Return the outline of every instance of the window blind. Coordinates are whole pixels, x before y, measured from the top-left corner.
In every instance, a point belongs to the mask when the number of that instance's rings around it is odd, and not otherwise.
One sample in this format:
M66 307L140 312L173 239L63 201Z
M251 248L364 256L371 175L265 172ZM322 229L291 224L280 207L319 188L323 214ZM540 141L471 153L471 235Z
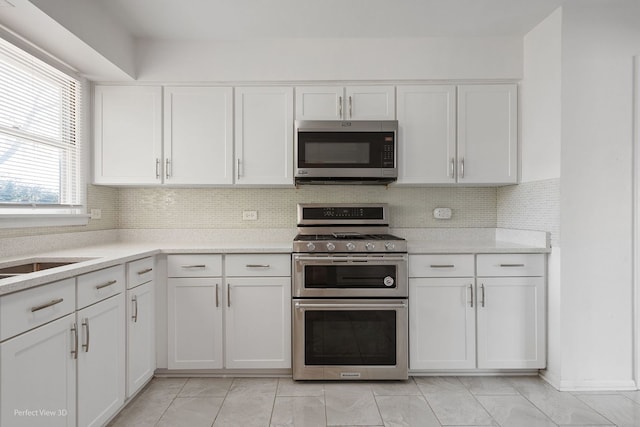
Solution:
M0 208L31 206L37 208L74 207L82 205L81 140L81 128L82 86L80 81L60 71L0 38Z

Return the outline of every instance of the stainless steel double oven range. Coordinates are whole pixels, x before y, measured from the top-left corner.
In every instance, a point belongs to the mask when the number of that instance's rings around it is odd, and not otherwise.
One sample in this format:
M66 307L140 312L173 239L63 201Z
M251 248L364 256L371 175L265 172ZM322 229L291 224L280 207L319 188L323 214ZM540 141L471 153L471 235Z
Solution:
M293 379L298 380L328 380L408 379L408 284L406 240L388 234L388 208L387 204L298 204L298 234L294 240L292 309L293 313Z

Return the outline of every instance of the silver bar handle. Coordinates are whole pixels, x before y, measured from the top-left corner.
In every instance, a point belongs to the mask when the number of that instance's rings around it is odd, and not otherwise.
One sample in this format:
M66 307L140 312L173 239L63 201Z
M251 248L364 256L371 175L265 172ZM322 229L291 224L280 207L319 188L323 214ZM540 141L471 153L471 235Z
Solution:
M35 306L31 308L31 313L36 312L63 302L65 300L62 298L56 298L58 299L51 300L51 301L38 306Z
M293 258L295 261L299 261L314 262L318 261L326 263L355 261L364 263L369 262L374 262L378 263L387 261L388 262L393 262L404 261L407 257L399 256L381 256L359 257L355 257L350 256L343 259L331 259L330 257L312 256L301 256Z
M165 175L167 179L170 178L171 175L170 170L171 160L168 158L166 158L165 161Z
M231 306L230 289L230 284L227 284L227 307L230 308Z
M204 264L196 264L192 265L182 265L181 268L186 269L202 268L206 268L206 265Z
M338 104L339 108L339 118L342 118L343 114L342 100L342 96L339 96Z
M246 264L245 267L248 268L270 268L270 264Z
M455 178L455 160L453 156L450 161L450 174L451 178Z
M463 157L460 161L460 177L463 178L465 177L464 163L464 159Z
M436 265L432 264L431 266L430 264L430 268L455 268L455 265L451 264L446 264Z
M338 303L330 303L326 304L316 303L307 303L295 302L295 309L308 308L354 308L355 305L351 303L346 303L342 304ZM408 308L405 302L401 302L399 303L391 303L387 304L381 303L362 304L358 303L356 308Z
M117 283L117 280L111 280L109 281L104 283L100 285L97 285L95 286L96 290L99 290L113 285Z
M90 338L89 319L85 318L82 323L82 326L86 328L86 339L85 344L82 344L82 347L88 354L89 350Z
M153 268L148 268L137 272L138 275L142 275L147 273L153 271Z
M241 176L240 171L240 158L237 158L237 180L239 180Z
M349 118L352 118L352 96L349 96Z
M71 329L72 334L73 332L74 344L71 353L73 359L77 359L78 355L78 335L77 324L73 322Z
M500 264L500 267L509 268L510 268L517 267L515 268L521 267L519 268L525 267L525 264Z
M159 179L160 177L160 159L158 158L156 158L156 179Z
M474 306L474 296L473 285L471 284L469 284L468 287L470 291L470 297L471 295L470 303L470 307L473 308Z
M134 308L133 312L132 319L134 323L137 323L138 315L138 304L137 297L135 294L132 298L133 308Z
M215 285L215 305L217 309L219 306L219 285L217 282Z
M485 308L485 289L484 284L481 284L482 297L481 300L481 307Z

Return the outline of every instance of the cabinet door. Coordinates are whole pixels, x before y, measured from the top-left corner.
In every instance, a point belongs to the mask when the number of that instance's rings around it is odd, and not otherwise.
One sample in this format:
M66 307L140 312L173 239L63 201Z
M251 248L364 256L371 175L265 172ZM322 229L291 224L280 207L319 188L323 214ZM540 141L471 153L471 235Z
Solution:
M347 86L345 92L344 111L343 118L349 120L391 120L395 119L395 90L394 86Z
M96 86L94 95L94 183L99 184L157 184L161 183L162 100L161 88L154 86Z
M409 365L410 369L466 369L475 368L475 298L472 278L423 278L409 280L410 303L409 308L409 335L410 350Z
M164 94L164 184L233 184L233 129L232 88L202 87L165 87Z
M435 85L423 86L397 86L398 98L397 112L399 125L398 136L398 184L420 184L455 183L456 147L456 135L455 86Z
M77 391L78 413L78 426L100 426L105 424L123 405L125 397L125 311L124 294L120 294L76 312L80 338L77 364L78 368L78 387Z
M236 184L259 185L293 185L293 89L289 87L247 87L236 89L235 120Z
M229 279L227 285L226 326L226 368L291 368L291 336L290 325L291 308L290 304L291 296L291 279L287 277L272 277L268 278L237 278Z
M127 398L131 397L152 377L155 370L155 309L154 282L149 282L127 291L127 368Z
M296 107L295 116L296 120L340 120L343 116L343 111L344 88L341 86L337 87L333 86L320 86L316 87L296 87Z
M545 368L545 340L544 277L513 277L511 278L489 278L477 279L478 297L477 322L478 368L494 369Z
M0 403L1 426L55 427L60 426L71 427L76 425L76 364L71 352L75 346L74 333L72 329L75 324L75 313L66 316L0 344Z
M458 87L458 183L504 184L517 183L517 85L464 85Z
M168 280L168 369L211 369L222 368L222 342L222 319L221 278L173 278Z

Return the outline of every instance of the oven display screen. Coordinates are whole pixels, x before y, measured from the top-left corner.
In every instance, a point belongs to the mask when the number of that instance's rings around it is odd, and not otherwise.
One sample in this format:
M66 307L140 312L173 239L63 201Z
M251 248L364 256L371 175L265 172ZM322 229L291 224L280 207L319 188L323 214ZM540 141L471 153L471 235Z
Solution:
M323 311L306 311L305 316L305 365L373 365L380 366L396 364L396 312L392 310L355 310Z

